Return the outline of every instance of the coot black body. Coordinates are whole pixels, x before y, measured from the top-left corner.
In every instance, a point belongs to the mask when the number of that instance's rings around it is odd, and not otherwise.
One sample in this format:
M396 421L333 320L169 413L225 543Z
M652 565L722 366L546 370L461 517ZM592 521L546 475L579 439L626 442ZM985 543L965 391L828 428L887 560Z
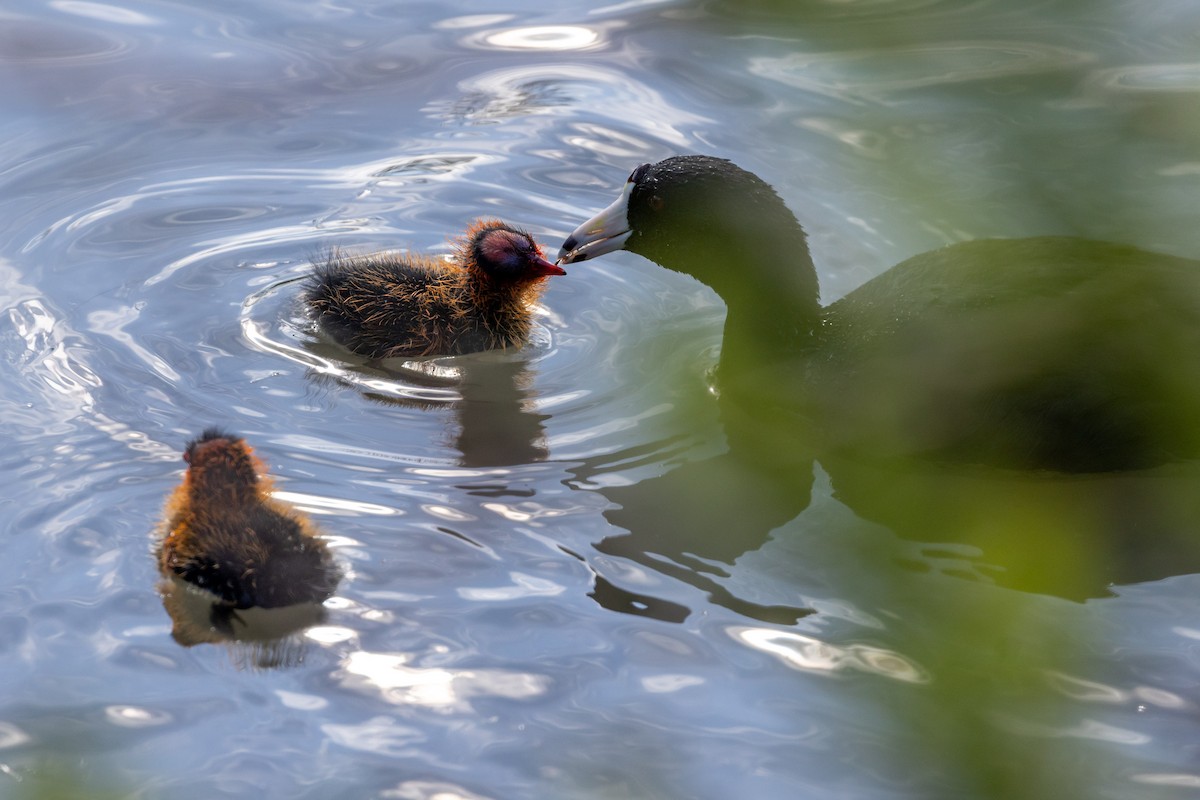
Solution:
M972 241L911 257L826 307L819 304L816 274L801 226L767 183L728 161L708 156L679 156L635 169L616 202L577 229L564 243L558 261L573 264L620 248L636 252L665 267L692 275L713 288L728 305L719 376L722 392L758 418L801 431L817 450L877 458L909 458L1072 473L1130 470L1200 456L1200 262L1111 243L1064 237Z

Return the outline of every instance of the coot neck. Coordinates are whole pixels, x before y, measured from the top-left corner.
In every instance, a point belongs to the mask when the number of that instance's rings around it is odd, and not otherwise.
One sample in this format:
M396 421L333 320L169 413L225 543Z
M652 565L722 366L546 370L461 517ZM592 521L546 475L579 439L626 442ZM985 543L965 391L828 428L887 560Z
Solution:
M696 246L684 250L676 248L655 254L660 265L688 273L710 286L728 307L723 336L720 372L723 382L741 373L757 372L776 363L793 360L814 343L821 318L817 279L803 230L785 207L779 216L740 226L736 238L729 231L695 232L689 240Z
M727 312L723 335L719 371L723 381L742 373L757 372L774 364L795 360L806 348L806 344L814 339L815 331L811 320L797 313L793 304L778 302L777 298L762 296L753 303L727 302Z

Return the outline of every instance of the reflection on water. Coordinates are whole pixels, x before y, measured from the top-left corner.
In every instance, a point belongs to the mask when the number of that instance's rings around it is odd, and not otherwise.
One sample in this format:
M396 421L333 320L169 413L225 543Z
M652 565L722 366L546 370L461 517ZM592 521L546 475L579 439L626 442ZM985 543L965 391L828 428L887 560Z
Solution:
M469 46L486 47L513 50L533 50L560 51L581 50L598 47L604 44L599 31L594 29L580 26L538 26L485 32L469 38L465 41Z
M17 65L47 63L62 66L93 64L116 60L126 55L135 44L132 40L126 41L112 33L99 32L82 26L72 28L62 24L52 25L43 20L7 19L0 40L0 63L7 62Z
M853 102L886 102L894 93L942 85L1076 69L1095 60L1095 55L1066 48L1023 42L969 41L897 50L871 50L815 54L792 54L777 58L765 57L752 59L748 69L756 74L804 90Z
M172 638L183 647L191 647L201 644L226 644L233 664L239 668L263 669L293 667L303 662L305 653L304 639L298 634L326 620L326 609L322 603L299 603L273 608L252 607L236 609L207 592L171 574L159 586L163 604L172 621Z
M549 416L538 413L532 388L534 376L530 360L535 353L550 346L550 332L535 321L531 335L532 343L524 348L440 358L375 360L359 358L328 342L306 322L304 331L293 327L285 320L256 320L261 302L296 291L303 278L275 282L246 300L241 327L245 336L259 347L306 366L309 378L321 386L353 388L371 400L419 410L452 409L457 432L453 440L463 467L499 466L531 463L545 459L547 453L543 423ZM300 337L300 343L293 344L285 339ZM268 313L278 311L279 305L270 305ZM534 312L546 316L540 306ZM273 332L272 325L285 326Z
M350 655L335 678L351 689L371 688L386 703L401 706L425 706L443 713L469 713L473 711L473 700L478 697L493 697L522 700L532 699L544 694L551 684L545 676L492 669L453 669L407 666L410 657L359 651Z
M736 597L719 580L728 575L728 566L745 553L763 545L771 531L798 515L807 506L812 476L811 467L803 464L765 470L741 449L726 454L685 464L662 476L627 486L610 487L600 490L618 507L605 512L608 520L627 531L595 543L599 552L626 559L664 573L704 590L708 601L755 619L789 625L812 612L798 605L762 605ZM680 622L688 616L688 610L671 603L622 588L600 576L593 598L609 609ZM574 473L579 481L590 482L596 478L586 466Z
M914 683L928 682L929 676L903 656L884 649L860 645L854 645L844 648L803 635L769 629L745 627L733 627L728 631L729 635L755 649L772 654L794 669L822 673L833 673L841 670L852 669L879 674L897 680Z
M1119 92L1146 92L1150 93L1165 92L1200 92L1200 64L1159 64L1130 66L1094 71L1090 77L1090 83L1106 91Z
M534 463L545 459L548 454L543 426L549 415L537 413L532 386L534 377L524 360L511 357L478 357L464 362L460 399L454 407L458 432L453 445L461 454L460 464L465 467L479 467Z
M537 413L531 388L533 376L526 362L517 355L489 353L480 355L452 358L456 365L445 370L437 368L437 361L411 362L398 372L383 367L349 370L336 366L330 371L312 371L309 376L319 384L356 389L367 399L416 409L432 410L449 407L452 411L457 432L452 442L460 455L458 462L462 467L480 467L525 464L543 460L547 455L543 423L549 416Z

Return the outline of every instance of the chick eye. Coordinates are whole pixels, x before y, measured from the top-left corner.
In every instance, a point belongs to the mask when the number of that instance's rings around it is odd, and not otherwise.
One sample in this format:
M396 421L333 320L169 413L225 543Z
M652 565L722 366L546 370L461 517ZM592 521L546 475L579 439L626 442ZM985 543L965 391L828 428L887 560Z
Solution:
M665 202L659 195L652 195L648 201L649 206L653 211L658 212L664 208Z

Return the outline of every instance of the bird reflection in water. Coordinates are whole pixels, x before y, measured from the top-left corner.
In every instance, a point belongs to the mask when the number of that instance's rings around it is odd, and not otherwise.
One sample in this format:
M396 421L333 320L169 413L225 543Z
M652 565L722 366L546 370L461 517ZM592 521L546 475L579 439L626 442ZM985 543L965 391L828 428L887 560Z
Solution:
M763 546L772 531L795 517L808 506L813 479L813 460L801 442L786 443L777 430L767 446L723 413L728 450L720 455L679 465L665 474L625 486L605 486L599 490L614 506L604 513L610 523L628 532L601 539L595 546L599 552L642 565L702 590L709 602L762 622L790 625L813 612L802 604L761 604L736 596L722 582L730 576L728 568L740 555ZM679 623L690 615L692 610L678 603L625 588L598 574L593 598L607 609ZM601 459L587 460L572 470L577 484L591 485L611 468ZM760 419L754 423L766 440L770 420Z
M384 404L432 412L451 410L447 444L457 450L459 465L465 467L496 467L535 463L545 460L548 453L544 425L548 416L537 411L534 377L527 355L518 350L504 350L425 360L373 360L336 373L309 371L309 379L319 384L353 389L369 400Z
M486 354L461 358L462 378L459 388L460 396L454 407L457 430L454 445L460 454L459 465L466 467L485 467L527 464L545 460L548 454L544 425L549 416L537 412L532 372L526 360L517 354Z
M303 647L292 635L324 620L324 601L332 596L342 575L325 544L305 516L271 497L271 482L252 450L242 439L212 427L188 444L183 457L188 466L183 482L169 496L155 554L164 579L160 585L164 606L173 620L172 636L185 647L203 643L244 644L234 655L235 662L264 668L293 665L303 657Z

